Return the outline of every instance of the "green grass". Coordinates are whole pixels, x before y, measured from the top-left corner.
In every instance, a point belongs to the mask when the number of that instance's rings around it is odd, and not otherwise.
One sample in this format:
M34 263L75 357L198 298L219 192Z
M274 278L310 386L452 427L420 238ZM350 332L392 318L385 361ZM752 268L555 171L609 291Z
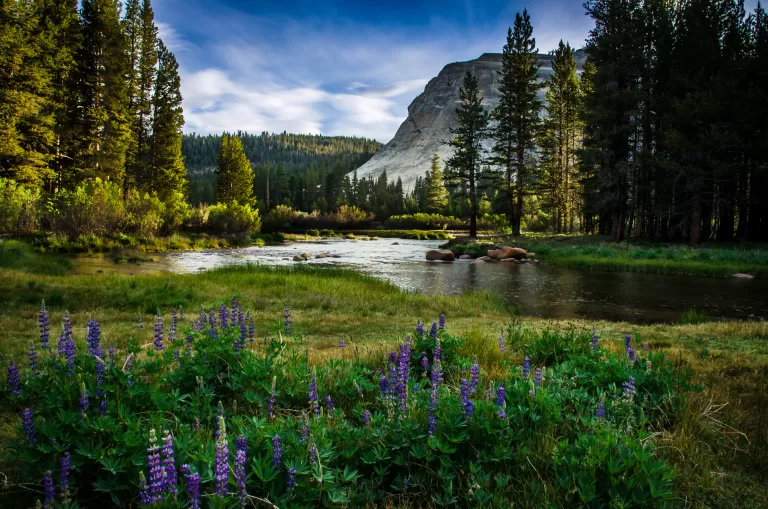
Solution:
M0 268L5 269L13 269L27 273L51 275L62 275L68 273L74 265L70 259L64 256L53 256L45 255L35 251L30 245L24 242L13 240L0 240Z

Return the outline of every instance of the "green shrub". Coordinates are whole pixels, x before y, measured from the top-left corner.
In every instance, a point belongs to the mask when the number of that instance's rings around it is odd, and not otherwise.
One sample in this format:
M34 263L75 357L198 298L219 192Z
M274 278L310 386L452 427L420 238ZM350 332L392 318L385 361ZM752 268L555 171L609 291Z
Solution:
M299 214L290 207L285 205L277 205L264 216L263 222L261 230L266 233L271 233L280 232L290 227Z
M29 188L18 184L13 180L0 177L0 233L6 233L21 234L35 232L39 227L39 221L40 193L39 189Z
M98 178L93 181L84 183L72 190L60 190L51 200L49 211L49 220L55 231L67 233L73 238L81 234L87 234L103 236L112 235L120 231L126 216L125 206L120 186L113 182L105 181Z
M163 224L163 218L166 211L166 207L159 199L156 194L143 193L137 192L131 192L126 203L126 214L124 222L125 227L124 231L136 234L141 238L152 238L159 232Z
M261 221L257 209L248 204L241 205L236 202L228 204L221 203L208 207L208 215L207 228L215 232L226 233L243 233L250 234L258 232L261 225Z
M165 210L163 217L163 224L162 228L164 233L174 233L186 222L191 218L192 213L192 209L186 200L185 194L179 191L174 191L164 200Z

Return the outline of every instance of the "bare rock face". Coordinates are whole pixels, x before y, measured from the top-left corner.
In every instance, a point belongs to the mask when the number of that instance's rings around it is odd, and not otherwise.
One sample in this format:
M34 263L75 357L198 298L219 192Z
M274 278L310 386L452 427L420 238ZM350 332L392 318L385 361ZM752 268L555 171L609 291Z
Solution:
M424 91L409 105L407 118L401 125L393 139L357 170L359 177L378 176L385 170L390 181L401 178L406 191L412 190L415 179L429 170L432 156L435 152L441 157L441 168L454 151L445 144L451 137L449 129L457 125L456 108L459 103L459 89L468 70L477 77L485 109L489 111L496 107L499 101L498 82L498 73L501 69L501 53L486 53L474 60L449 64L427 84ZM539 77L544 82L548 82L552 74L552 55L539 54ZM585 53L580 49L575 55L579 72L585 59ZM545 87L540 92L540 99L544 101Z

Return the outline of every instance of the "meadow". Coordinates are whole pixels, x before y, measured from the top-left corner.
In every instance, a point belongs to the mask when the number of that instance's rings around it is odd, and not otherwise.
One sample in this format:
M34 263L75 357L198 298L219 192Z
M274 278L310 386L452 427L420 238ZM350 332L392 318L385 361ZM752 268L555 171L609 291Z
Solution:
M314 267L231 267L192 275L120 276L78 276L46 272L38 258L3 270L0 280L0 349L5 376L0 383L0 470L7 479L0 500L8 508L50 502L57 507L127 506L194 507L198 491L202 507L434 506L483 507L601 506L628 507L757 507L765 505L768 442L763 409L768 402L768 326L762 322L715 322L698 319L685 324L632 325L627 323L541 320L525 317L487 293L432 297L403 291L389 284L354 272Z

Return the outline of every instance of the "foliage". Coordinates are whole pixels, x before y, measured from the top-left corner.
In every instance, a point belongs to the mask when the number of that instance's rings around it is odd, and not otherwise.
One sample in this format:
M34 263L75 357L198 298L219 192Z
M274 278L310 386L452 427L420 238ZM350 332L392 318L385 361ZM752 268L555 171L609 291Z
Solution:
M164 203L160 201L156 194L143 193L143 194L137 192L129 195L126 205L126 217L124 223L129 231L134 233L143 238L150 238L155 236L159 232L162 225L166 207Z
M98 235L105 236L119 231L126 217L125 204L121 195L121 189L116 183L98 178L93 181L82 184L72 190L64 189L54 196L49 206L49 220L55 231L67 233L73 238L81 234Z
M236 137L223 136L220 148L217 171L217 199L219 203L228 204L235 202L250 204L253 200L253 188L254 176L252 167L243 149L241 140Z
M40 193L37 189L20 185L12 180L0 177L0 232L5 233L23 234L37 231L39 224L39 207Z
M229 203L221 203L208 207L208 216L207 227L215 231L230 233L247 233L249 234L258 232L261 226L261 220L257 209L248 204L240 204L236 201Z
M11 240L0 240L0 266L4 269L13 269L35 274L60 275L68 273L73 266L72 260L64 256L54 256L41 254L33 250L30 245L19 241Z
M262 231L267 232L276 232L285 231L285 229L290 227L294 221L299 216L291 207L284 205L278 205L267 213L263 220Z
M2 462L13 466L8 484L40 484L47 470L52 470L57 498L72 503L133 505L141 494L140 473L144 473L153 493L166 492L165 507L181 507L190 498L188 471L201 474L200 491L214 504L233 505L242 492L282 506L311 507L343 503L356 506L383 502L394 490L404 503L508 506L514 500L526 500L530 506L577 503L596 505L619 499L639 507L662 507L672 503L674 472L658 458L647 430L671 425L664 417L677 411L685 401L689 377L662 356L639 354L636 363L599 346L573 358L564 358L526 374L504 353L504 370L492 375L453 348L464 340L434 326L434 331L420 330L387 357L387 362L362 360L340 347L338 357L312 367L300 336L276 334L291 317L289 309L271 330L272 339L254 343L248 332L246 310L234 303L193 317L156 318L154 342L142 339L151 333L136 329L125 350L112 351L97 322L89 322L88 342L73 351L67 331L61 356L53 346L42 351L33 370L23 372L18 385L13 377L4 388L2 404L7 412L24 412L23 423L4 446ZM222 444L246 451L247 465L243 475L230 465L234 454L221 458ZM31 506L36 495L26 490L4 492L5 503ZM62 458L69 453L72 465L66 486L61 486ZM173 453L153 448L152 437L165 434ZM214 495L215 475L222 475L231 495ZM164 470L167 482L157 485L157 468ZM216 456L228 466L222 473L215 468ZM594 416L601 403L606 413ZM437 340L447 347L438 354ZM577 339L590 345L588 334Z

